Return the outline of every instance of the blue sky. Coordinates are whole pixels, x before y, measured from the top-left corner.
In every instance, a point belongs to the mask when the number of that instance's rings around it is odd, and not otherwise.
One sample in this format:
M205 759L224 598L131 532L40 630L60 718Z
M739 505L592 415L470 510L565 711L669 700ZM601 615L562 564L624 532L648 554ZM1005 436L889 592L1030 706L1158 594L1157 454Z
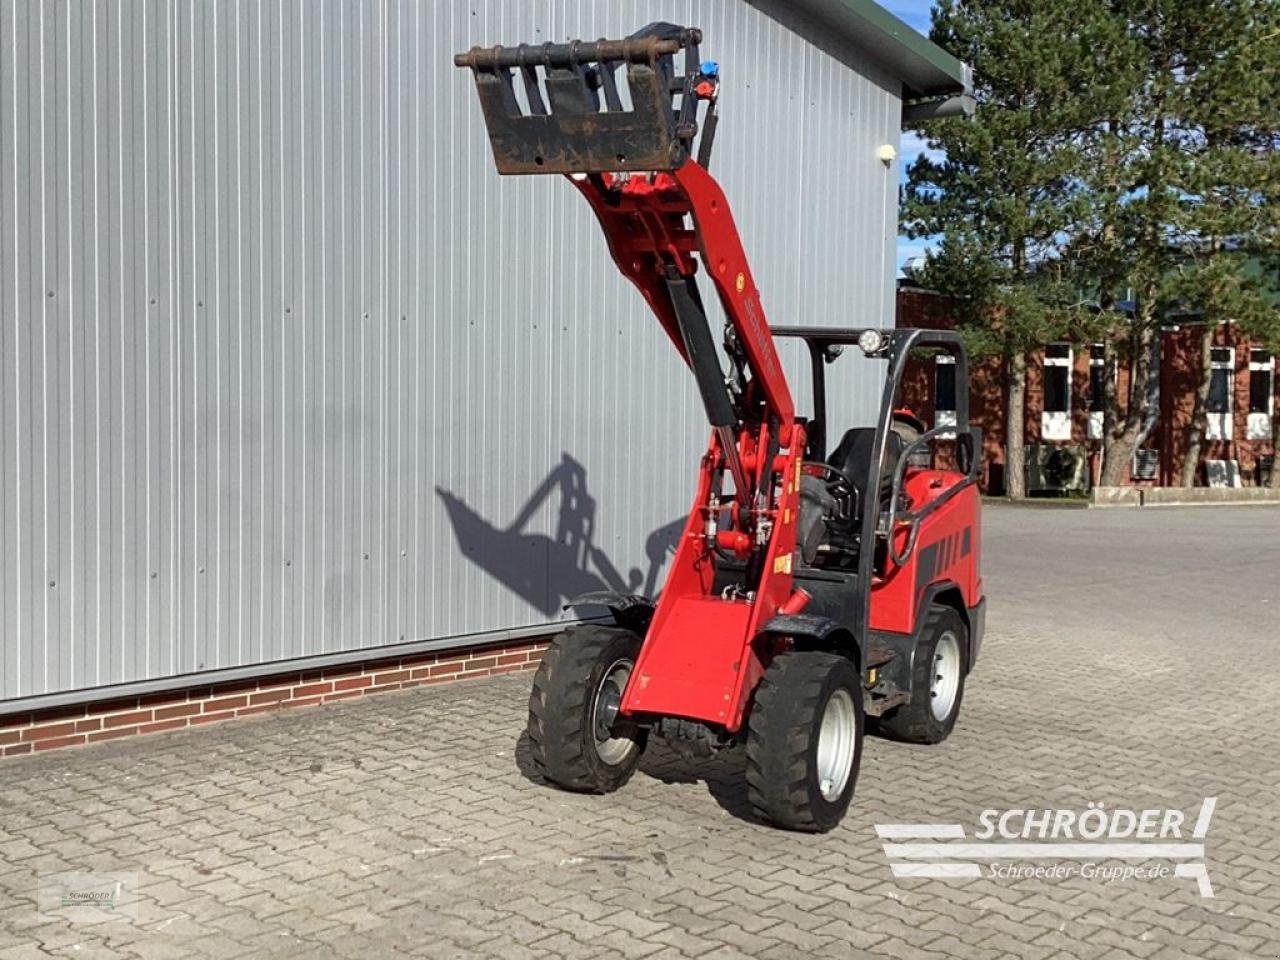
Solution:
M927 34L930 23L931 0L879 0L880 5L918 31ZM920 153L929 151L923 141L914 133L904 132L901 145L901 169L905 172L906 165ZM927 240L910 241L900 236L898 243L897 263L900 269L903 262L910 257L924 252L930 246Z
M930 20L929 12L933 4L928 0L880 0L880 6L892 13L921 33L927 33L929 28Z

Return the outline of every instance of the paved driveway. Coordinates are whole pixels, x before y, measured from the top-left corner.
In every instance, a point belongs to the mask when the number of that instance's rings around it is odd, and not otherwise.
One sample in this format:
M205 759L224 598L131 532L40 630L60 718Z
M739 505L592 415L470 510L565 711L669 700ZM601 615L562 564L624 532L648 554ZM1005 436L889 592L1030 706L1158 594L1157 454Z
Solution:
M783 833L747 821L739 751L705 763L684 762L655 747L628 788L606 799L559 793L531 780L522 728L529 675L402 692L325 708L3 762L0 766L0 958L57 956L632 957L1272 957L1280 955L1280 755L1275 735L1280 697L1280 510L1221 508L1108 511L990 508L985 529L990 632L955 735L933 749L870 741L854 808L837 831L819 837ZM992 878L986 863L979 879L894 879L873 825L940 822L962 825L971 840L985 808L1178 808L1192 821L1206 795L1218 801L1203 844L1215 898L1202 898L1195 879ZM121 873L138 900L115 917L85 908L84 922L42 918L35 907L40 876L67 871Z

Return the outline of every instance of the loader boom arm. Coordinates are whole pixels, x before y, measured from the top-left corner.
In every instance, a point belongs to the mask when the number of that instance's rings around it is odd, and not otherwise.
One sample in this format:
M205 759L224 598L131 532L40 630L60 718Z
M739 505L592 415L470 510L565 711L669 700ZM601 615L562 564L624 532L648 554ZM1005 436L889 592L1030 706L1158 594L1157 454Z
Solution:
M719 66L698 59L699 30L654 23L626 40L473 49L454 60L473 72L499 173L566 175L597 215L617 268L637 287L694 376L713 432L692 509L621 711L678 715L736 729L767 656L756 645L761 626L792 598L792 561L804 434L728 201L707 168L716 122ZM700 271L712 281L726 319L722 343L729 369L723 368L696 280ZM630 108L623 105L618 72L624 71ZM677 74L674 57L684 51L684 73ZM722 488L726 475L733 481L731 494ZM715 637L696 644L699 634Z

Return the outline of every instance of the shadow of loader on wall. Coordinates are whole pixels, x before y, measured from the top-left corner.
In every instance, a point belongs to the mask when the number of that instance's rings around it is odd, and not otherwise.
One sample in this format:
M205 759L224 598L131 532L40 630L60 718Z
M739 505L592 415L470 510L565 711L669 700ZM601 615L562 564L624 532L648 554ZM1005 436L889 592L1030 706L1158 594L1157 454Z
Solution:
M586 468L567 453L534 491L513 520L501 529L472 509L463 499L437 485L436 490L445 507L459 545L467 558L549 618L557 617L567 601L584 594L603 590L654 597L663 567L673 553L686 521L683 517L650 531L645 542L646 571L633 566L625 578L609 555L594 542L597 502L588 492ZM559 499L555 536L526 532L526 528L547 502Z

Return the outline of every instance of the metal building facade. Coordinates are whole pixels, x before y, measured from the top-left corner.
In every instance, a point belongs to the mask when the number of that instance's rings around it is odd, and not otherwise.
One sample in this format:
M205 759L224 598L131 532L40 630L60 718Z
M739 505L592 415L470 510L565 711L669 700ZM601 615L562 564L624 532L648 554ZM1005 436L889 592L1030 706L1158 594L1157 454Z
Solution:
M714 170L731 198L773 323L891 323L898 167L876 159L877 146L898 143L902 82L783 1L395 0L17 0L0 6L0 699L12 707L37 696L419 641L448 643L552 622L566 597L591 588L654 589L686 508L705 431L691 379L632 289L616 274L587 205L557 178L497 178L469 77L450 57L474 43L623 35L656 18L702 26L705 52L725 65ZM845 403L869 417L879 383L850 383Z

